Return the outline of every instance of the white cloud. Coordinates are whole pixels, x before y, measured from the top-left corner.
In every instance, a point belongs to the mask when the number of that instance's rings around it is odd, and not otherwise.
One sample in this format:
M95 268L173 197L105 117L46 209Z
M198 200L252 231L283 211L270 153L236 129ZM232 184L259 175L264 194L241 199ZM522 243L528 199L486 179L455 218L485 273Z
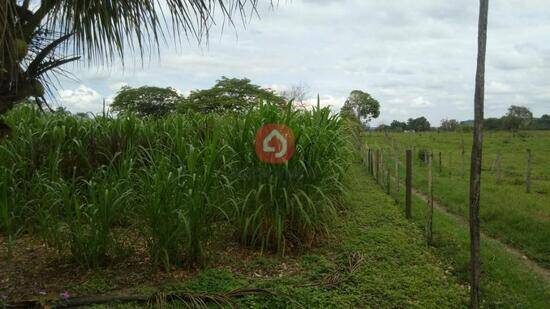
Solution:
M417 97L412 100L411 106L415 108L424 108L433 106L433 104L429 101L421 96L419 97Z
M74 90L59 90L59 96L63 105L71 111L76 112L98 112L102 110L102 103L103 97L96 91L84 85L80 85L79 87Z
M188 45L161 47L161 56L158 62L154 56L142 66L140 61L128 56L125 67L117 62L103 69L80 67L73 72L81 78L81 83L107 97L125 83L135 87L145 85L173 87L185 93L193 89L211 87L221 76L250 78L254 83L278 90L299 81L308 84L312 94L323 93L322 104L326 102L338 110L352 89L363 89L380 101L382 108L380 119L388 123L393 119L402 120L426 115L431 123L438 123L442 118L471 119L473 115L473 101L476 52L478 3L474 1L444 1L422 0L415 1L351 0L295 0L280 2L275 9L260 8L261 21L255 18L245 28L237 26L238 37L231 27L222 33L219 27L212 29L208 46ZM550 93L547 84L550 69L550 44L546 38L550 32L550 0L510 1L491 1L488 35L487 66L487 116L498 116L505 113L508 105L525 104L537 115L550 112ZM67 80L63 85L72 90L80 86ZM98 105L79 102L79 107L89 106L93 111ZM314 98L308 101L316 104Z
M341 108L344 104L346 100L346 97L336 97L329 95L320 95L319 102L321 107L328 107L334 112L339 112ZM308 107L316 107L317 105L317 97L315 96L304 101L304 105Z
M115 92L119 91L122 87L127 86L128 86L128 83L121 81L120 82L116 82L109 85L109 90Z

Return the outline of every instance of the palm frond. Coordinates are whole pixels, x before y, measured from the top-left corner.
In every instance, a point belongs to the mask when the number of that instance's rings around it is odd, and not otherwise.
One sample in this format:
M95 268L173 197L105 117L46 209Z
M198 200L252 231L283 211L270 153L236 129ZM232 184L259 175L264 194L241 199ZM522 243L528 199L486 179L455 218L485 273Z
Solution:
M248 8L255 10L259 0L83 0L43 1L44 6L52 5L49 12L45 17L45 21L49 28L64 34L75 33L74 39L66 42L64 48L75 48L73 52L86 55L88 59L101 62L110 62L117 56L123 59L126 52L138 52L142 58L144 54L154 52L165 39L165 35L171 32L176 37L184 36L188 39L200 41L207 36L216 16L233 23L233 14L239 12L241 17L246 16Z

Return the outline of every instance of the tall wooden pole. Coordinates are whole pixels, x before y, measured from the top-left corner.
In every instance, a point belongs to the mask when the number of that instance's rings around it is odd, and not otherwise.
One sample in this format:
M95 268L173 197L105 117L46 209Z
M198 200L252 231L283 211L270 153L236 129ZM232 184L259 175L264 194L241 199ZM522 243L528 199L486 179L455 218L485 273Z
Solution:
M480 307L480 268L481 264L480 259L480 224L479 215L481 176L482 158L483 132L484 106L485 63L487 35L488 5L489 0L480 0L480 6L478 26L478 49L474 101L474 109L475 113L474 118L473 143L471 157L469 214L470 236L470 283L471 287L470 292L470 307L476 309Z
M532 153L531 149L527 149L527 159L526 178L526 193L530 193L531 191L531 181L532 157Z
M426 230L426 234L428 246L432 244L433 236L432 237L433 225L433 177L432 172L433 158L433 154L429 154L428 157L428 205Z
M461 176L464 177L465 175L465 146L463 137L462 136L461 145Z

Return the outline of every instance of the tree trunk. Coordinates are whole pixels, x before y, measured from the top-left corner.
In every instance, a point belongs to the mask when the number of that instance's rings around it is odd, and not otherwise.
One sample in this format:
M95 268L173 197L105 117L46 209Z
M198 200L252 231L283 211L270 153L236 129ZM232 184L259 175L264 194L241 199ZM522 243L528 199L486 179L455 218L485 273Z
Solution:
M482 156L483 134L484 102L485 64L487 33L488 7L488 0L480 0L480 6L478 28L478 48L477 65L475 85L474 108L475 112L473 136L473 142L471 158L470 187L469 222L470 226L470 282L471 286L470 293L470 304L471 308L480 308L480 302L480 223L479 217L480 195Z

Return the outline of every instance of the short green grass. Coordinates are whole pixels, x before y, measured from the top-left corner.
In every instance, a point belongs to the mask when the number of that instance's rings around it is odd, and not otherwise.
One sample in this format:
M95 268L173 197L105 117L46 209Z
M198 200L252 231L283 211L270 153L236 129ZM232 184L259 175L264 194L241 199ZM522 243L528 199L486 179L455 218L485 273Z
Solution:
M550 268L550 155L550 132L536 131L528 131L513 136L508 132L489 132L485 134L480 215L482 229L490 235L523 251L527 256L546 268ZM430 133L392 133L387 136L383 133L370 133L367 137L367 143L371 148L384 147L386 156L396 157L403 163L406 148L415 149L414 160L413 185L418 189L427 192L427 168L418 157L418 151L424 149L432 151L434 155L434 196L452 212L467 218L469 191L469 168L471 145L471 133L428 132ZM525 173L527 162L526 149L532 149L532 193L526 193L525 182ZM497 174L494 164L497 154L501 156L501 181L497 184L496 180ZM442 152L442 172L439 171L439 152ZM464 172L462 166L462 145L464 141ZM394 163L390 164L393 173Z
M482 268L482 297L483 307L488 308L547 308L550 298L550 283L546 279L529 268L514 255L510 254L501 242L482 236L481 248ZM469 281L469 230L466 221L458 219L434 208L433 227L433 236L432 251L446 264L450 274L466 285ZM425 230L427 214L427 206L425 201L413 195L412 204L413 221L419 230ZM405 193L403 183L401 183L399 192L396 189L395 178L391 178L391 194L404 216ZM386 180L385 175L380 177L380 186L386 191Z
M501 244L482 236L481 245L482 269L482 295L483 307L490 308L546 308L550 299L550 284L541 277L533 272L514 256L505 251ZM461 282L465 283L469 281L469 233L468 226L435 209L434 214L433 239L433 252L448 265L451 273ZM417 224L419 229L423 229L426 221L426 203L419 198L413 197L413 221ZM399 205L405 205L401 201Z

